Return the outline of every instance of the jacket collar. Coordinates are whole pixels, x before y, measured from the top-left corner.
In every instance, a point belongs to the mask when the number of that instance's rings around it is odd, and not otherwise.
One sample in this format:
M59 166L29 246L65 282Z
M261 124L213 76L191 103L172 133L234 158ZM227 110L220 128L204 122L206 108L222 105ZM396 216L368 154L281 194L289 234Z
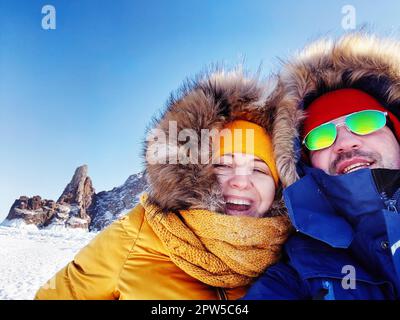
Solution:
M319 169L304 167L305 176L289 187L285 189L284 196L290 218L296 230L313 238L321 241L335 248L348 248L352 241L354 236L353 228L346 218L354 213L361 214L376 211L384 208L384 204L377 189L370 169L362 169L345 175L335 176L330 176Z

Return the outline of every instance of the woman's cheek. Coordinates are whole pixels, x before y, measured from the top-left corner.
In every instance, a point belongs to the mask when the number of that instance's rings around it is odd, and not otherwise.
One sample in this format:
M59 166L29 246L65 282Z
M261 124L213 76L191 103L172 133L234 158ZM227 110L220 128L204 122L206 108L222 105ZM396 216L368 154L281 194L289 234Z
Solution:
M222 190L224 190L226 186L228 178L226 175L217 174L217 181L220 186Z
M255 184L260 200L260 206L259 210L263 212L260 213L264 213L269 210L275 197L275 184L273 178L270 176L266 176L262 179L257 179L257 184Z

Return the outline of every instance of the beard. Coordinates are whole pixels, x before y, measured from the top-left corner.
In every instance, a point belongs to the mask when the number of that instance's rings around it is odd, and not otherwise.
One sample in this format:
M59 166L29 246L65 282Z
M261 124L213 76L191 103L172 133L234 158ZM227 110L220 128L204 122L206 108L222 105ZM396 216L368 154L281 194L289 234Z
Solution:
M329 167L329 174L331 175L335 175L339 174L337 171L337 166L340 162L356 157L361 157L367 161L371 163L377 168L384 168L391 169L395 166L390 164L386 165L385 164L382 157L379 153L375 152L367 152L359 150L351 150L351 151L340 153L332 162Z

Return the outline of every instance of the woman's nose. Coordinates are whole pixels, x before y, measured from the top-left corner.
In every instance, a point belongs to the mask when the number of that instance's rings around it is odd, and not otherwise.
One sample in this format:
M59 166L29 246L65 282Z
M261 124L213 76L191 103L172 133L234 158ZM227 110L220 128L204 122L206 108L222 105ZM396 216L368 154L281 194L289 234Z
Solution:
M251 185L250 174L247 172L239 172L241 173L237 173L230 178L229 183L230 187L242 190L247 188Z

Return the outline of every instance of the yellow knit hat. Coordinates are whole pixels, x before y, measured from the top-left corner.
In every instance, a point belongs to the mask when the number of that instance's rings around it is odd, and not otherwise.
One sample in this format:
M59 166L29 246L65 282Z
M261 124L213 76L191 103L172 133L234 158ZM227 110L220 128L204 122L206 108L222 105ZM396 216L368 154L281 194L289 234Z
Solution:
M226 154L240 153L249 154L256 156L262 160L268 165L276 186L279 180L279 176L277 170L274 158L274 154L273 150L272 141L270 137L262 127L254 123L243 120L236 120L225 125L221 133L219 141L219 150L217 150L218 156Z

